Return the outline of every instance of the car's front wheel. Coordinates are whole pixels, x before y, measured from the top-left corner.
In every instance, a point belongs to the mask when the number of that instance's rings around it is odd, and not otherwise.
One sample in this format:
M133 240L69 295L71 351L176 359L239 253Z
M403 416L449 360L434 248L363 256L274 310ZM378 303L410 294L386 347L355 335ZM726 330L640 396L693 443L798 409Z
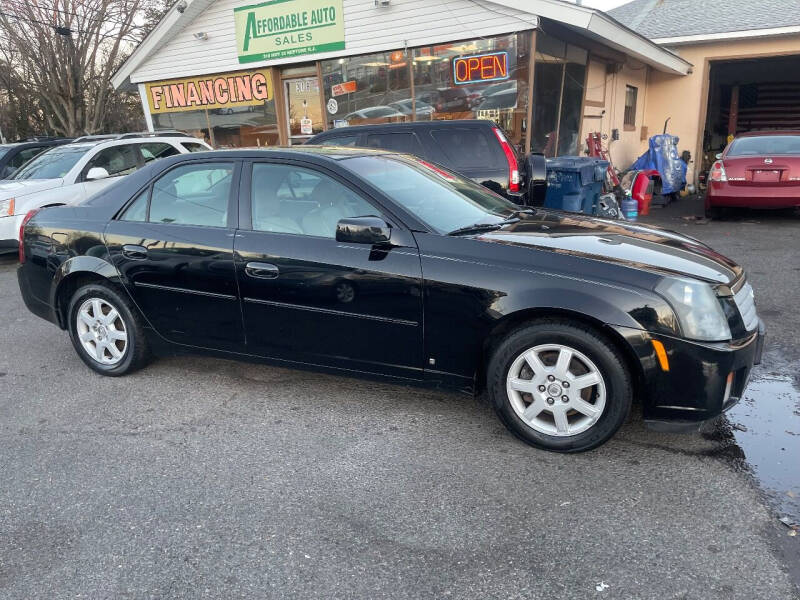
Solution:
M551 451L574 452L589 450L603 444L619 429L629 412L632 401L631 376L623 358L613 344L595 330L582 324L559 320L543 320L529 324L506 337L495 350L488 367L487 381L490 398L499 417L512 432L528 444Z
M81 359L91 368L101 374L109 376L120 376L136 370L145 364L148 354L147 343L139 317L135 314L127 300L109 286L98 284L92 284L81 287L73 294L68 311L68 322L71 341Z

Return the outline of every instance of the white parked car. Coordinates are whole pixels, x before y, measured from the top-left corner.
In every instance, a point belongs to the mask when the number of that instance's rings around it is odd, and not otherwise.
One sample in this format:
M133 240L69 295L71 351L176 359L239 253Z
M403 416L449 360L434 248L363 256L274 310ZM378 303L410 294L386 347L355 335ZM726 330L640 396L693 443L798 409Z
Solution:
M396 109L389 106L378 105L351 112L344 117L348 121L358 119L369 119L393 117L404 117L404 114Z
M395 109L404 115L411 115L414 104L410 98L389 103L388 107ZM428 116L432 115L435 111L434 107L420 100L417 99L415 109L417 115Z
M80 139L72 143L54 147L38 155L17 171L12 179L0 182L0 252L15 251L18 247L19 227L26 214L31 210L48 206L77 204L114 182L119 177L129 174L154 160L172 155L211 150L210 146L202 140L186 136L151 136L143 135L139 137L117 136L107 140L103 135L84 141Z

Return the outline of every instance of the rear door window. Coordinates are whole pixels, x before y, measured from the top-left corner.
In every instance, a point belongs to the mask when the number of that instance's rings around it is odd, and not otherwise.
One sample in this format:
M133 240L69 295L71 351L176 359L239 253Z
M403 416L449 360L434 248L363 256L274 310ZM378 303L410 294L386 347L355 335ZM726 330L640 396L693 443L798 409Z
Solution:
M128 207L120 218L120 219L125 221L146 222L150 188L149 187L140 193L137 197Z
M204 152L209 150L205 145L195 142L183 142L182 145L187 151L192 152Z
M501 168L505 166L505 156L497 138L490 139L491 132L484 128L452 128L431 130L431 134L442 154L447 160L446 164L455 170L475 168Z
M404 132L402 133L377 133L367 134L365 146L372 148L379 148L404 153L414 154L420 156L425 156L420 143L415 134L410 132Z
M179 166L169 171L153 184L148 211L148 222L157 223L220 227L226 227L230 196L234 170L234 163L202 163ZM122 219L133 220L142 214L138 199L129 208L131 216L126 212Z
M154 160L174 155L179 154L179 150L170 144L162 142L151 142L147 143L139 144L139 149L143 157L144 162L148 163Z

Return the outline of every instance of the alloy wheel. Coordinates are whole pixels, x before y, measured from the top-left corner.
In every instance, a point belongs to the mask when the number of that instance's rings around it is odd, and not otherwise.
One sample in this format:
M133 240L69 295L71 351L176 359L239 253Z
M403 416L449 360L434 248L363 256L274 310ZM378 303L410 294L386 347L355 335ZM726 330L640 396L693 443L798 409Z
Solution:
M98 363L108 366L116 365L123 359L128 346L128 334L126 326L118 310L105 299L95 297L84 300L76 314L76 322L78 337L82 347L86 354Z
M546 344L531 348L521 353L513 362L507 374L506 388L511 405L519 418L529 427L540 433L548 435L564 437L577 435L586 431L600 419L606 406L606 385L601 372L592 360L576 349L560 344Z

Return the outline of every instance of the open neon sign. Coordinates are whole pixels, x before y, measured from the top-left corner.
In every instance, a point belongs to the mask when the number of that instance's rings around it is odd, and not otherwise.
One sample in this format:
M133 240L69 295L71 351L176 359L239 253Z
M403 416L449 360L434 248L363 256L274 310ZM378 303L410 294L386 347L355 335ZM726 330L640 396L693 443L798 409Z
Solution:
M508 52L497 52L488 54L454 58L453 61L454 81L456 85L463 85L473 83L505 80L509 79L508 58Z

